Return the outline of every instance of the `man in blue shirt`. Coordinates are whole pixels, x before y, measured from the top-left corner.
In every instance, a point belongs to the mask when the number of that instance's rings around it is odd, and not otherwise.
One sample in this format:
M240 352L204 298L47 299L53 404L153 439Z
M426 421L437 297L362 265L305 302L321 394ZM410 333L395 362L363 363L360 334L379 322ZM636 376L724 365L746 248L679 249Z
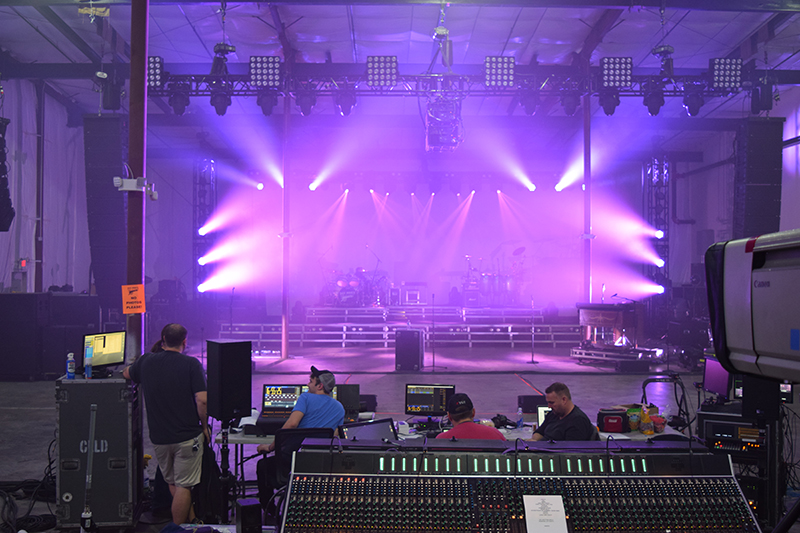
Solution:
M332 391L336 384L334 374L327 370L319 370L312 365L308 385L308 391L300 395L289 418L283 425L281 429L300 428L329 428L336 430L344 421L345 410L341 403L331 396ZM257 474L259 490L259 499L265 509L272 496L275 488L272 481L275 476L276 456L269 456L258 461L257 468ZM264 444L258 446L258 452L267 453L274 451L275 446L274 442L268 445Z

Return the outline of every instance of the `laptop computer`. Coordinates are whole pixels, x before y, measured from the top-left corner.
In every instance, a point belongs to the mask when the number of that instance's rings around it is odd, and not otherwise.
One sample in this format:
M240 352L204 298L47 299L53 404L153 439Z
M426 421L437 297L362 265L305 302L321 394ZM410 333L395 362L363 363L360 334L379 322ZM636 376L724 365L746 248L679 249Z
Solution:
M282 427L291 414L295 404L302 390L302 386L293 384L276 385L270 384L264 384L263 388L261 412L256 422L256 432L260 435L269 435L273 434Z
M537 422L539 426L543 423L546 415L553 409L545 405L538 405L537 408Z
M372 440L398 442L399 440L392 417L383 419L373 420L349 424L345 424L339 427L339 433L340 437L349 441L363 441Z

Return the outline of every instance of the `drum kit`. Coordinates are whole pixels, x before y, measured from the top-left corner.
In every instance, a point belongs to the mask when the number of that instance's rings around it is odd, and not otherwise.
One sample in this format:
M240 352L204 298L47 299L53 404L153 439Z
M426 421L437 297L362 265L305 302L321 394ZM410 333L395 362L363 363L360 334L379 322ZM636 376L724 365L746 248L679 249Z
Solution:
M389 286L387 272L377 270L370 272L360 266L351 271L347 273L337 270L330 271L323 294L323 304L336 307L368 307L385 305Z

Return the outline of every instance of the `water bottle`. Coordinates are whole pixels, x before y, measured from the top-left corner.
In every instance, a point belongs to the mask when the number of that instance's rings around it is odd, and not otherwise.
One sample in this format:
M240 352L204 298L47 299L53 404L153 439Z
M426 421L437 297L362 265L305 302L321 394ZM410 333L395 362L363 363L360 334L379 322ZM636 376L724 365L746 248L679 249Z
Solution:
M520 429L524 427L524 417L522 407L518 407L517 414L516 428Z
M66 375L66 379L71 380L75 378L75 371L76 365L73 353L68 353L67 358Z
M92 362L93 348L94 347L90 346L86 348L84 359L84 375L85 379L92 379Z

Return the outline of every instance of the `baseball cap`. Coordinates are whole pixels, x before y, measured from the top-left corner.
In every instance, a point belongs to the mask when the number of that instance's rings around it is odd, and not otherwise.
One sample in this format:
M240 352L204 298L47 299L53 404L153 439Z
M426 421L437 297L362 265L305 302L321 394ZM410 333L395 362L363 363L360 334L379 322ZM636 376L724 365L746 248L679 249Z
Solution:
M463 393L456 393L449 399L447 406L447 411L455 416L469 412L473 409L473 404L468 396Z
M325 392L330 394L336 384L334 375L328 370L318 370L315 366L311 366L311 375L319 379L323 386Z

